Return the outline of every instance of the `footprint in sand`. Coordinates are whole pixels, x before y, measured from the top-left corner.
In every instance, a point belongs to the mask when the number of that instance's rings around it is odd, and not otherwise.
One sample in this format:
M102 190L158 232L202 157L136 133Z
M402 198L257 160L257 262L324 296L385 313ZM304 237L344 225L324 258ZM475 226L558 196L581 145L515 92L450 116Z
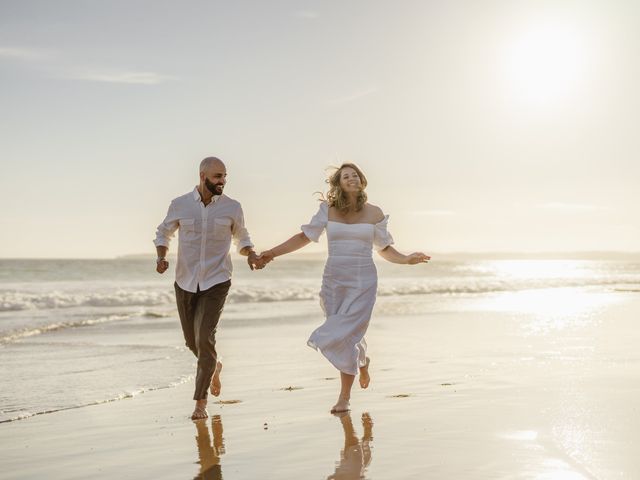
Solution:
M397 395L392 395L388 397L390 398L406 398L412 396L412 394L395 394Z
M443 383L439 385L443 386L452 386L456 384L454 383Z
M303 389L303 387L291 386L289 386L287 387L279 389L285 391L290 391L299 390Z
M324 380L334 380L338 377L324 377Z
M220 400L213 403L221 405L237 404L243 402L240 400Z

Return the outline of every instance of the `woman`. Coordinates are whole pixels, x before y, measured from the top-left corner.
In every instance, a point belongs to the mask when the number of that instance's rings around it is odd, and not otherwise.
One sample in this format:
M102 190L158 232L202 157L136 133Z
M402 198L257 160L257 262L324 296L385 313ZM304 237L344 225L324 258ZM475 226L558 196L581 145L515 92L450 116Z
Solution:
M377 272L372 257L372 246L376 247L382 257L392 263L409 264L427 263L430 257L421 252L403 255L391 246L394 242L387 230L388 218L379 207L369 204L365 191L367 181L362 171L355 164L345 163L327 180L330 186L326 199L309 223L301 227L302 232L295 235L283 243L261 254L260 261L267 263L279 256L298 250L313 241L317 242L323 231L327 230L329 256L324 271L320 299L326 318L324 323L311 334L307 344L319 351L340 371L341 388L337 403L331 409L332 413L348 411L351 390L356 374L360 374L359 383L362 388L367 388L370 381L368 369L370 360L366 355L367 345L364 338L375 302L377 286Z

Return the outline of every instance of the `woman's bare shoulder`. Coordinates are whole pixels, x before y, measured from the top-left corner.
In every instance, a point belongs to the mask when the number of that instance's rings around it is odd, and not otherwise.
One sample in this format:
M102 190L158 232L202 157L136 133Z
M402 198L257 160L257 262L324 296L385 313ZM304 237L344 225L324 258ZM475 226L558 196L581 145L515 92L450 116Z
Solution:
M375 205L368 203L364 205L367 210L367 215L370 219L376 223L381 222L384 218L384 214L381 208Z

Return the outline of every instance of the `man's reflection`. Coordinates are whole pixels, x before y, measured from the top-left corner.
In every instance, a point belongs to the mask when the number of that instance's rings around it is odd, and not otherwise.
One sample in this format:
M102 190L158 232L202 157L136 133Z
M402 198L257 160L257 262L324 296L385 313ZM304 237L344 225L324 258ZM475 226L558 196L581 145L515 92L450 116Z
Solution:
M340 453L340 460L336 467L335 473L329 476L327 480L360 480L364 478L365 471L371 461L371 450L370 443L373 439L372 432L373 422L368 413L362 413L362 422L364 431L361 441L357 437L353 425L350 412L336 414L340 419L344 432L345 443L343 448Z
M223 434L223 428L220 415L213 415L211 419L211 428L213 435L213 443L212 443L207 420L205 419L193 421L196 427L196 438L200 468L200 472L193 480L222 480L222 475L220 461L220 456L225 453Z

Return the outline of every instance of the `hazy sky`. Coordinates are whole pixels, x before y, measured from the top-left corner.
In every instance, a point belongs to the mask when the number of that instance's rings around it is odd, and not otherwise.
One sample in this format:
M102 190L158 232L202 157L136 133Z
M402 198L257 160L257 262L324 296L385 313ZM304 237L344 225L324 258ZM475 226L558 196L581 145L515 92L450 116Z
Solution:
M640 1L372 1L210 1L108 0L54 1L0 0L0 183L0 257L104 257L153 251L152 239L171 199L194 188L200 158L214 154L226 161L229 175L226 193L242 202L249 229L258 249L267 248L296 232L318 208L313 192L324 189L325 167L343 160L358 162L369 178L369 199L391 215L390 227L400 250L461 251L640 250Z

